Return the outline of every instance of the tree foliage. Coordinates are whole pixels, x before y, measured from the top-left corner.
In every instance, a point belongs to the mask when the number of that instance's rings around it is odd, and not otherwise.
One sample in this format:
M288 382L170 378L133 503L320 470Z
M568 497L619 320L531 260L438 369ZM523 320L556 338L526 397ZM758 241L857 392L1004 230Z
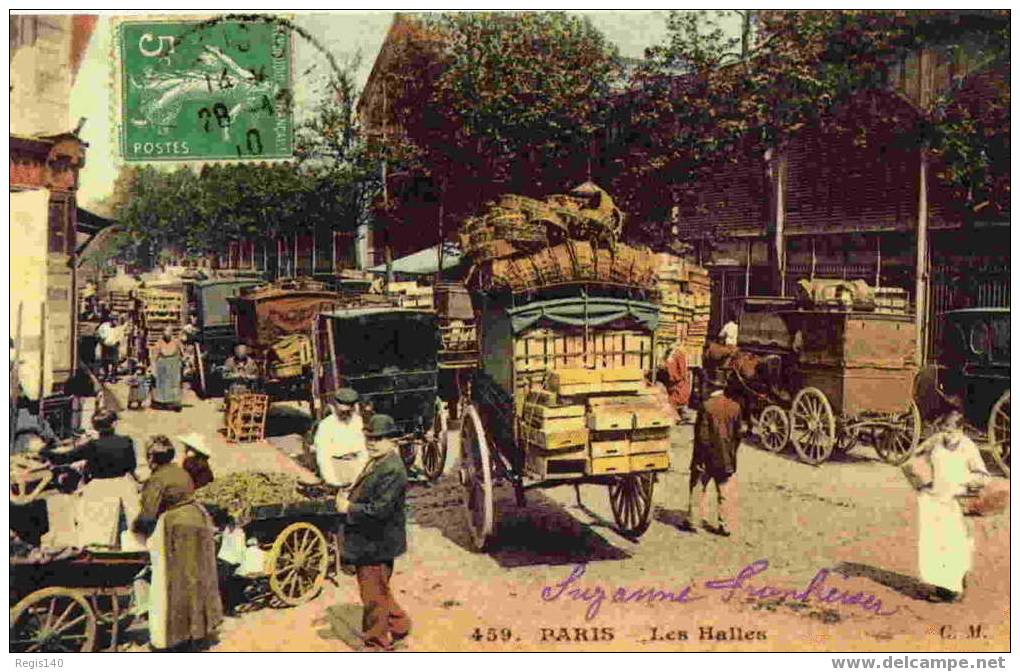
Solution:
M1008 208L1008 196L992 165L1001 154L1003 135L1008 154L1008 86L996 90L991 101L985 98L983 107L957 103L953 87L914 104L912 112L897 102L894 77L921 47L944 52L966 49L975 64L1009 61L1009 12L946 11L824 10L820 11L762 11L754 19L756 38L745 54L737 48L740 39L721 29L719 13L672 13L667 42L647 51L647 63L634 75L629 99L619 101L628 108L634 150L626 152L620 190L632 201L642 195L642 183L651 176L669 173L671 182L660 198L662 207L672 200L671 190L681 189L720 161L740 159L751 148L781 147L795 133L809 124L830 132L851 134L857 144L866 144L872 132L897 133L903 142L923 144L942 162L941 177L972 201L990 200Z
M471 12L419 17L421 39L408 41L393 70L385 74L393 90L392 117L410 147L405 169L428 176L437 198L440 194L448 211L466 213L497 192L549 193L586 177L590 141L607 125L607 97L620 72L617 51L587 19L558 12Z

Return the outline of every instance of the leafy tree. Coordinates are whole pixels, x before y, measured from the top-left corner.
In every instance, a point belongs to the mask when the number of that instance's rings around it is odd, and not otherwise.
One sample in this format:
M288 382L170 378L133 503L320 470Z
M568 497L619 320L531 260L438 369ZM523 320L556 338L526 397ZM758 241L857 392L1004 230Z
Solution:
M395 91L392 116L407 143L404 168L429 179L425 190L441 200L448 214L456 216L475 210L482 201L505 191L539 195L571 186L588 175L591 141L607 124L607 98L620 73L617 51L587 19L558 12L471 12L419 17L422 39L410 40L391 71L384 74Z
M622 153L624 169L618 187L630 205L644 205L648 179L668 174L667 188L658 191L655 207L664 212L684 188L721 161L737 161L749 151L782 146L787 138L809 124L830 132L851 134L857 144L866 144L873 129L898 131L905 142L924 144L941 163L939 175L974 203L987 199L1008 207L1008 193L994 173L993 164L1008 171L1008 163L1001 161L1003 135L1008 156L1008 87L995 90L982 109L954 102L955 90L928 100L911 116L889 102L892 74L903 59L923 46L944 49L968 47L986 61L1009 62L1009 12L826 10L822 11L771 11L742 16L745 36L753 24L756 40L744 39L744 49L737 48L741 40L721 29L719 13L672 13L667 43L647 50L648 62L634 75L629 96L620 102L628 108L632 148Z

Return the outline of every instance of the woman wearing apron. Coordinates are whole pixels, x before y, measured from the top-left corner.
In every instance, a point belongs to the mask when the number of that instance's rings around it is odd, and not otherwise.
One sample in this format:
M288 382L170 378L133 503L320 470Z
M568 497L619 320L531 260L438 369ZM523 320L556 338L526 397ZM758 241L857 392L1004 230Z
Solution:
M133 526L134 532L147 536L151 559L152 579L149 606L150 644L158 650L198 644L211 638L222 621L223 613L217 581L216 551L212 521L205 509L193 499L194 488L191 477L183 468L173 463L174 447L166 436L157 436L150 441L146 449L147 459L152 472L141 493L141 513Z

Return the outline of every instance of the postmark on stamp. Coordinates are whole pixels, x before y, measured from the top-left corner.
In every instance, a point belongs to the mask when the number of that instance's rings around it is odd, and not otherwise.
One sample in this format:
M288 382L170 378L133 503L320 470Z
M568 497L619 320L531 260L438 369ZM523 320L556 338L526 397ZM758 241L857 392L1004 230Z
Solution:
M267 21L222 20L204 21L127 21L119 26L121 94L121 154L126 161L258 159L291 157L293 149L293 127L290 31L285 25Z

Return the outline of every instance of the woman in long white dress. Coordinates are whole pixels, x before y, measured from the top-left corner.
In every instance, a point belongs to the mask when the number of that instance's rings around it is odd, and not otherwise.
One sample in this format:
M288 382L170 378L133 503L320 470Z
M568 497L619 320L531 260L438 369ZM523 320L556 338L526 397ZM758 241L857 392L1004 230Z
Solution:
M952 409L943 420L940 431L925 441L919 448L919 455L931 466L931 483L919 488L918 501L919 531L918 560L921 580L935 588L933 598L940 601L955 601L962 598L967 575L972 566L974 547L973 535L958 498L981 488L990 477L975 443L964 434L961 426L963 414L957 409Z

